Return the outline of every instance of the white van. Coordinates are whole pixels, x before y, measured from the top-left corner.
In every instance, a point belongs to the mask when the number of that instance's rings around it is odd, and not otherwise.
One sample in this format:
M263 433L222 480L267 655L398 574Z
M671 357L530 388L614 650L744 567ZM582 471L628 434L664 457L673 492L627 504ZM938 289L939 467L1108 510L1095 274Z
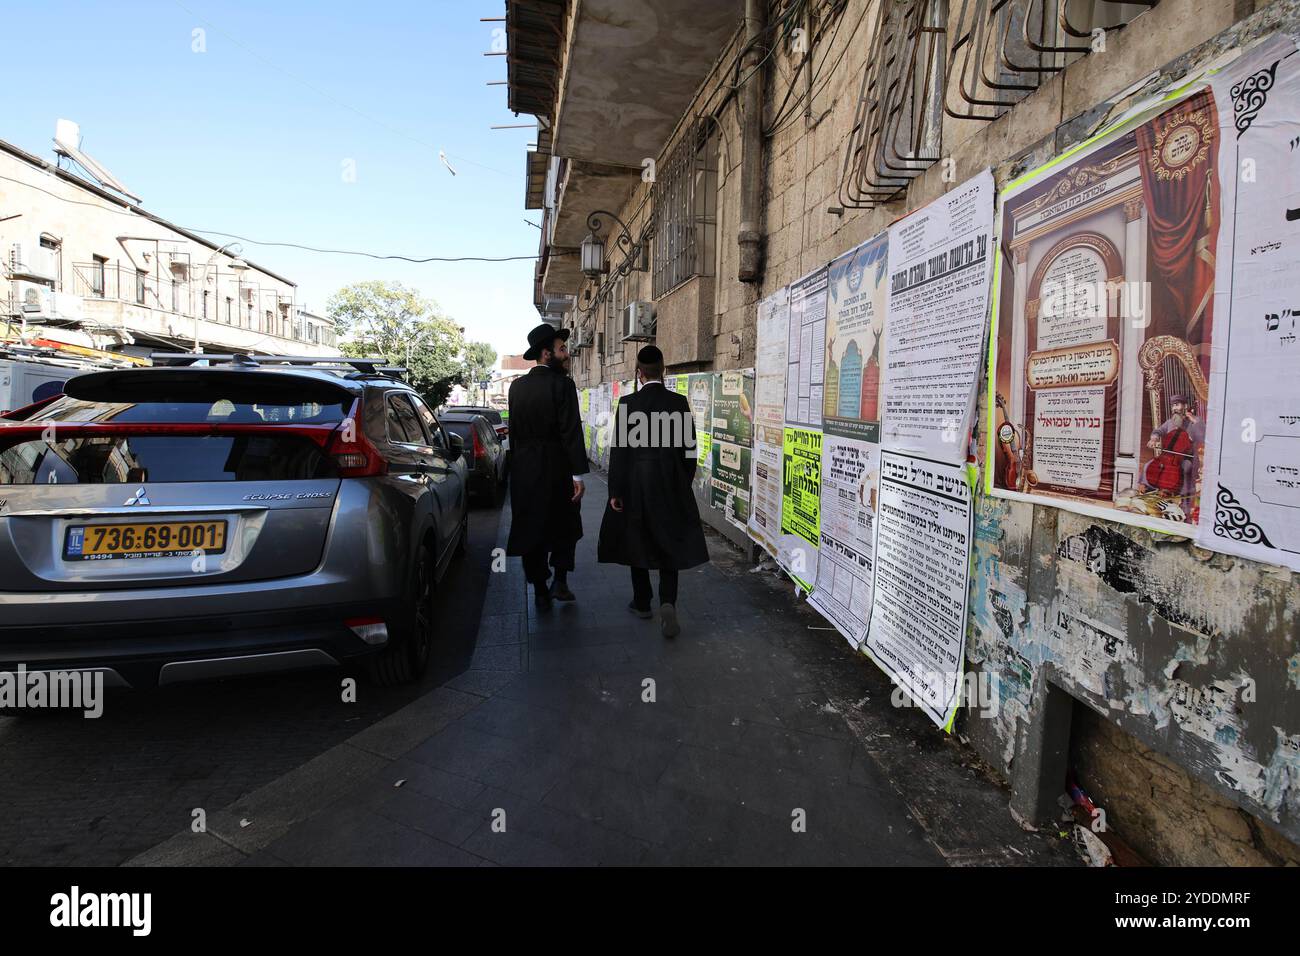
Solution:
M0 349L0 416L45 398L60 394L67 379L94 366L94 363L72 360L21 356L8 350Z

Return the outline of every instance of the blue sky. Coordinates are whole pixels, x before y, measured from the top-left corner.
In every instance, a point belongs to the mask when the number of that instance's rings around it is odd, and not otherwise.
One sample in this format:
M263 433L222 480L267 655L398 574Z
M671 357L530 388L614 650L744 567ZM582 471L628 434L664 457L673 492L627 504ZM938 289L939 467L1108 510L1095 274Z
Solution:
M408 256L531 255L537 252L539 213L523 210L525 146L536 139L531 129L491 131L490 125L532 122L507 111L505 87L484 85L506 77L505 57L484 57L500 24L480 23L478 18L503 16L502 0L380 0L376 2L201 0L47 0L7 6L5 64L9 87L0 137L50 160L56 118L80 122L84 148L142 198L144 207L178 224L267 240ZM433 299L475 339L489 341L500 353L523 351L527 330L539 320L532 303L532 262L410 264L313 253L243 242L244 255L298 283L300 302L322 312L328 296L342 284L373 278L400 280ZM206 52L194 52L194 29L204 29ZM441 148L458 174L452 176L437 157ZM354 163L355 182L344 181L346 161Z

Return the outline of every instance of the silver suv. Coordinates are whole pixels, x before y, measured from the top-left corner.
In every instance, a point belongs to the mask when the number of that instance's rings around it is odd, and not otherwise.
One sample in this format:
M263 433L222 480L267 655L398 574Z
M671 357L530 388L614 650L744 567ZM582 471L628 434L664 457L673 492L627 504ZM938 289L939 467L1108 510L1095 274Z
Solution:
M141 686L327 665L365 658L373 678L384 684L414 680L428 665L434 633L433 590L467 539L466 471L461 440L447 432L415 391L374 360L332 360L180 354L155 356L156 367L91 372L68 380L63 396L0 419L0 670L102 669L107 685Z

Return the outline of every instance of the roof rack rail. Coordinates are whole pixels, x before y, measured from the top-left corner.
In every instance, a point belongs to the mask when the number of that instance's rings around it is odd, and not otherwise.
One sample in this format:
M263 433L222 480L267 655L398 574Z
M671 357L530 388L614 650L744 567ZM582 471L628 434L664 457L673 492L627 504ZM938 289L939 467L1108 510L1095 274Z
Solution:
M186 366L201 362L211 365L229 365L256 366L283 365L340 369L347 368L364 373L405 373L406 369L387 365L388 360L382 357L358 358L339 356L289 356L247 353L228 354L183 352L160 352L149 355L154 366Z

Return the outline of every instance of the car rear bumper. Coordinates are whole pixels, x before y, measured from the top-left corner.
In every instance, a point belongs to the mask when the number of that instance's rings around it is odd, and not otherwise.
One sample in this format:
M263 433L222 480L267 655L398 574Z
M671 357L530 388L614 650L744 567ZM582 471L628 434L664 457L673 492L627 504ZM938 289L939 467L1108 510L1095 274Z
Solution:
M385 645L364 642L345 622L379 617L392 622L398 609L369 604L181 618L80 625L0 628L0 671L15 671L21 663L27 670L104 670L106 686L150 687L180 682L339 665L377 651Z

